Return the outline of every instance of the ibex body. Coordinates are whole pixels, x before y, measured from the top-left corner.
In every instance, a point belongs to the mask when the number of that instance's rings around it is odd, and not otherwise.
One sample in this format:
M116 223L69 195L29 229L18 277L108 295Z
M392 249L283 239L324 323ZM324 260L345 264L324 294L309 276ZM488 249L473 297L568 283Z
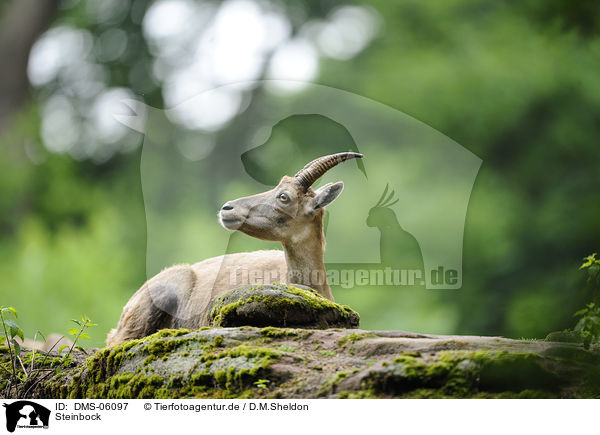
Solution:
M179 265L168 268L146 282L132 297L123 309L117 328L112 330L107 337L107 345L112 346L133 338L143 337L163 328L196 328L207 325L207 311L210 301L221 294L241 285L280 282L301 284L314 288L324 297L333 300L333 296L327 282L323 256L325 241L323 230L324 207L336 199L343 190L343 182L330 183L314 191L311 186L316 180L335 165L348 159L362 157L362 154L347 152L322 157L309 163L293 177L284 176L275 188L256 195L241 198L225 203L219 213L219 219L222 226L229 230L237 230L259 239L282 242L284 251L270 250L232 254L211 258L192 265Z

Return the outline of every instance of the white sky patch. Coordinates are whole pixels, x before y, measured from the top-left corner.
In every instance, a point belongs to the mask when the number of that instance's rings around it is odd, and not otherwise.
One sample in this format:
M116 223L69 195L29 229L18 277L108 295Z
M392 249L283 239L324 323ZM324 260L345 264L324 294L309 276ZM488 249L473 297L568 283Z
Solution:
M30 53L27 72L30 81L32 85L37 86L45 85L55 79L63 68L79 62L87 57L92 47L93 39L90 33L85 30L77 29L67 26L61 26L49 30L40 37L33 46Z
M306 82L309 82L315 78L318 72L318 54L316 50L310 42L303 38L295 38L278 48L271 59L267 75L268 79L281 80L268 83L268 89L276 93L291 93L300 91L306 86Z
M145 14L142 25L144 35L149 44L150 49L153 54L160 58L166 59L175 64L188 60L190 53L190 45L205 26L213 14L213 7L209 5L202 5L190 0L160 0L152 5Z
M167 106L174 108L170 113L173 120L189 128L213 131L222 127L238 113L247 90L255 86L253 82L260 77L268 57L272 51L286 41L291 33L291 26L286 16L249 0L228 0L217 9L205 9L185 0L162 0L150 9L144 20L144 32L156 47L158 56L153 66L153 73L163 84L163 97ZM230 83L241 83L235 88L229 88L199 95L205 91ZM189 21L194 21L193 32L189 31ZM198 26L198 19L204 24Z
M325 22L320 22L314 39L319 49L325 56L340 60L347 60L353 57L366 48L379 31L380 25L380 18L376 11L370 8L358 6L343 6L333 11Z
M151 40L156 41L166 40L172 38L176 39L182 34L186 33L193 27L196 9L194 1L184 0L161 0L156 2L149 8L144 17L142 25L145 36Z
M209 72L211 78L216 85L258 79L267 53L286 39L291 31L290 26L286 18L272 12L263 11L256 3L244 0L235 0L224 3L216 17L213 26L203 37L200 49L196 54L197 62L207 58L211 65Z
M89 116L96 133L97 138L102 142L107 143L115 143L124 137L127 133L128 129L114 117L117 114L125 114L129 112L122 102L124 100L133 99L134 95L128 89L122 88L109 88L98 95L95 100L91 108Z
M167 110L167 116L174 121L182 124L187 128L193 130L217 131L231 119L238 111L243 98L238 89L220 88L216 88L199 94L192 98L185 101L171 109Z

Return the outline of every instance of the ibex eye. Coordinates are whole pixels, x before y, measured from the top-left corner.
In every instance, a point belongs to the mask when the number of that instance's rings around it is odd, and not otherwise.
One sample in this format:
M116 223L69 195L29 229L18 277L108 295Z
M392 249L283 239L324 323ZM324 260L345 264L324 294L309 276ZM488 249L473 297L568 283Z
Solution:
M284 193L281 193L278 197L278 198L281 202L285 203L289 202L290 199L288 195Z

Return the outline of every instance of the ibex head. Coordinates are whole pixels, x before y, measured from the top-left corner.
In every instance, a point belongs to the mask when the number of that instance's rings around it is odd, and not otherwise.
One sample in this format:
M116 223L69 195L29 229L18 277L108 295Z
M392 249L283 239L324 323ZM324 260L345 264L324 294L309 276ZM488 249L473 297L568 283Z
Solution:
M323 208L335 200L343 190L343 182L329 183L316 190L311 189L312 184L331 168L346 160L356 158L363 158L362 154L351 152L345 152L321 157L309 163L292 177L284 176L275 188L262 193L230 201L223 205L219 213L219 219L222 226L230 230L238 230L253 237L270 241L286 242L301 234L305 229L310 228L310 223L323 217Z

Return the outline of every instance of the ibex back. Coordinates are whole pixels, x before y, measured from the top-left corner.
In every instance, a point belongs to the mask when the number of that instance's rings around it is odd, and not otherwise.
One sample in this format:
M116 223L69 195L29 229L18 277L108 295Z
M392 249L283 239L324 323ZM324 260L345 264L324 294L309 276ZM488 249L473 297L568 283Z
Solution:
M323 229L324 207L334 201L343 190L343 182L329 183L314 191L311 187L325 172L345 160L362 157L360 153L346 152L322 157L312 161L292 177L284 176L275 188L262 193L230 201L223 205L219 213L219 219L222 226L229 230L236 230L260 239L281 242L284 250L268 250L224 255L208 259L192 265L178 265L167 268L149 280L133 295L124 308L116 329L111 330L107 338L107 345L112 346L133 338L139 338L153 333L163 328L196 328L207 325L208 307L212 299L236 287L246 284L281 282L300 284L314 288L324 297L333 300L333 296L327 282L323 256L325 245ZM268 282L264 281L265 277L271 277ZM251 271L243 275L242 271Z

